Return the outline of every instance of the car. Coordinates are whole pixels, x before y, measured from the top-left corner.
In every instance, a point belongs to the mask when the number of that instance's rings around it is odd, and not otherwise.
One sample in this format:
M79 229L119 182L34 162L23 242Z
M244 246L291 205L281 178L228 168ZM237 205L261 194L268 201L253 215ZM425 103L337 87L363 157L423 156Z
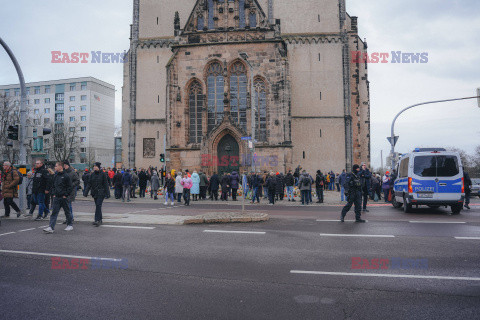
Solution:
M463 208L465 194L463 176L463 167L459 153L455 152L449 152L442 148L417 148L413 152L403 155L396 166L398 175L394 183L394 195L392 198L392 203L395 208L403 208L405 213L411 212L413 207L424 206L428 206L432 208L438 208L442 206L451 207L452 214L459 214Z
M480 198L480 178L473 178L471 179L472 181L471 192L471 196L479 196Z

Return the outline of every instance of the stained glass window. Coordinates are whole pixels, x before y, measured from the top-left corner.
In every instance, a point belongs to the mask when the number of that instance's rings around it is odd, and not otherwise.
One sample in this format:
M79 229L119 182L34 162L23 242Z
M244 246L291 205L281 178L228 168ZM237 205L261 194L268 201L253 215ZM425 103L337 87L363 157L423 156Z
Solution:
M230 102L231 114L233 121L246 131L247 123L246 119L247 99L247 82L246 69L243 63L237 61L232 67L231 71L230 84Z
M256 140L259 141L263 141L263 142L267 141L267 105L266 90L266 86L264 81L260 79L256 79L254 82L255 95L256 115L256 133L257 131Z
M223 120L224 112L224 84L223 69L219 62L215 62L210 65L208 69L207 76L208 99L207 122L208 126L207 127L209 132L218 124Z
M214 30L214 9L213 0L208 0L208 29L212 30L213 28Z
M245 20L245 0L239 0L239 28L245 28L246 23Z
M249 19L249 24L250 28L256 28L257 24L256 17L256 15L253 11L251 14L250 12Z
M203 98L203 94L201 85L198 81L194 81L190 86L189 91L189 117L190 121L189 128L189 143L200 143L202 136L202 116Z

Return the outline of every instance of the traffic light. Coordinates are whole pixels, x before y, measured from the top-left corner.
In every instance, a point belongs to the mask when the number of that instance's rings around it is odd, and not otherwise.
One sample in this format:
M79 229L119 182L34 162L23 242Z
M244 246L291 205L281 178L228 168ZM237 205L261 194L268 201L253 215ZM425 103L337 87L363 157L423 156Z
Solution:
M166 170L162 169L162 176L165 177L166 177Z
M18 140L19 136L19 126L17 125L12 125L14 126L9 126L7 130L8 134L8 136L7 134L8 139L13 140Z
M165 154L160 154L160 162L163 163L165 162Z

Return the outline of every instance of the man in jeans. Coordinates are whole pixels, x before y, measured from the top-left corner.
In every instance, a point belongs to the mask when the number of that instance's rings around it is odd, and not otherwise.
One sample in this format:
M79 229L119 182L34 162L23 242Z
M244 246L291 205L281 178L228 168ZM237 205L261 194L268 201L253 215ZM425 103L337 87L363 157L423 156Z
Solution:
M301 195L302 205L305 205L305 201L307 205L310 203L310 199L309 192L311 195L311 181L310 177L307 172L304 169L298 183L299 189L300 187Z
M50 189L50 184L51 182L50 175L44 164L42 160L37 160L35 164L35 170L33 178L32 197L35 205L30 208L30 214L34 215L33 214L36 205L38 205L38 217L34 220L39 221L47 217L49 213L49 211L45 204L45 197L48 193Z
M285 182L287 193L287 197L288 201L292 201L295 202L293 191L294 192L295 177L294 179L294 177L291 170L289 170L285 178Z
M2 193L4 197L4 203L5 213L3 217L10 217L10 206L17 212L17 218L21 216L21 212L16 204L13 199L18 197L18 186L20 181L20 177L18 172L13 168L10 162L4 162L3 166L2 183Z
M63 208L66 216L67 222L67 226L65 231L69 231L73 230L72 221L72 217L69 206L69 202L68 198L74 190L73 189L73 185L70 176L64 171L64 162L56 162L55 169L56 173L53 179L52 185L52 189L53 205L52 214L50 218L50 223L49 227L43 230L45 233L50 234L54 232L56 222L59 211Z
M341 196L341 202L344 202L346 197L345 196L345 184L347 176L346 171L347 170L343 169L342 173L339 177L340 190Z

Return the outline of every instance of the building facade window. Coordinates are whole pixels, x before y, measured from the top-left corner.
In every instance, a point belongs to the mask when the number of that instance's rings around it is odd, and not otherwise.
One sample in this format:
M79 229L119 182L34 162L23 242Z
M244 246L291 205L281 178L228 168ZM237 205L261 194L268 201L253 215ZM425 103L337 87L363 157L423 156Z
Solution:
M87 140L87 138L85 137L81 137L80 140L80 142L85 143Z
M33 119L33 124L35 125L39 125L40 123L39 124L39 119Z
M249 15L249 27L252 28L256 28L257 26L256 14L255 12L251 12Z
M203 134L202 131L202 121L203 97L203 93L201 84L196 80L190 85L189 92L189 121L190 119L189 128L189 143L200 143Z
M82 116L81 119L82 122L86 121L86 116Z
M34 94L40 94L40 88L39 87L37 88L34 89Z
M44 118L44 124L46 125L50 123L50 118Z
M86 95L82 95L81 98L82 102L83 101L87 100L87 96Z
M85 106L81 106L81 111L86 111L87 109L87 107Z
M64 104L62 103L58 103L60 104L56 104L55 111L63 111L64 109Z
M50 88L51 87L47 86L46 85L44 93L45 92L46 93L50 93Z
M200 14L197 18L197 29L198 31L202 31L203 30L205 25L204 24L204 17L201 15Z
M246 131L247 125L247 119L246 115L247 109L247 80L246 69L244 64L240 62L236 62L231 68L230 79L230 100L231 114L233 121Z
M39 109L34 109L34 114L37 115L39 114Z
M82 84L81 86L81 90L87 90L87 85L86 84Z
M15 90L14 93L15 96L19 96L20 95L20 91L19 90Z
M76 84L70 84L70 91L75 91L76 89Z
M55 120L58 121L63 121L64 119L64 114L62 113L60 114L56 114L55 116Z
M71 96L70 99L70 101L75 101L75 96Z
M88 129L84 126L81 127L81 132L86 132L86 129Z
M55 100L58 101L63 101L64 99L64 94L62 93L59 93L55 94Z
M75 122L75 117L70 117L69 120L71 122Z
M207 0L208 2L208 29L210 30L214 29L214 7L213 0Z
M256 117L256 141L267 142L267 104L266 85L264 81L260 79L256 79L254 82L255 95Z
M40 99L34 99L34 104L40 104Z
M214 62L209 66L207 74L208 102L207 116L208 132L210 132L218 124L223 120L224 112L224 82L223 69L220 63Z
M70 106L70 109L69 109L71 112L75 112L75 106Z
M246 24L245 13L245 0L239 0L239 28L245 28Z
M50 103L50 98L45 98L44 101L47 105L48 104Z

